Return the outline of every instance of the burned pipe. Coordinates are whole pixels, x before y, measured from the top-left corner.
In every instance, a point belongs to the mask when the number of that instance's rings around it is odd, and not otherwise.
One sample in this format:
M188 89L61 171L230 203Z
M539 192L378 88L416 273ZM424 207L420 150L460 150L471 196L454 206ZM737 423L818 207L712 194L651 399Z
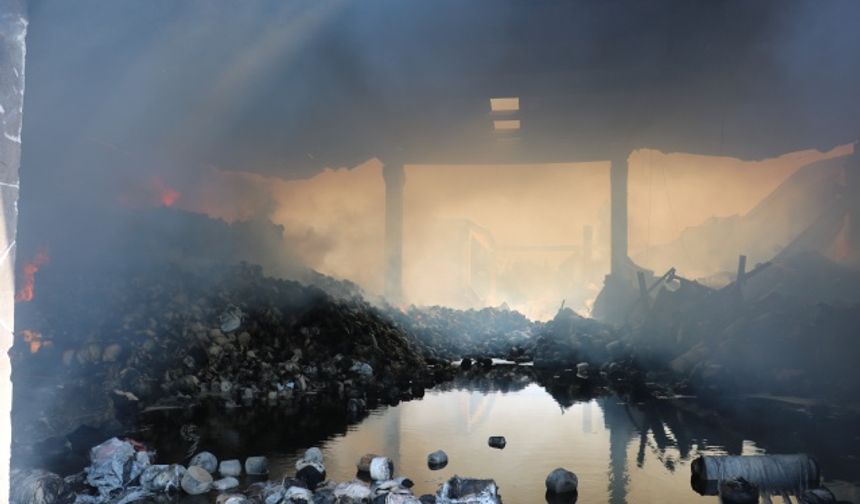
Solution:
M718 495L720 482L742 478L751 483L761 491L777 494L786 492L795 494L807 489L819 487L821 478L818 463L811 457L804 454L787 455L727 456L700 456L691 463L691 485L694 491L702 495Z

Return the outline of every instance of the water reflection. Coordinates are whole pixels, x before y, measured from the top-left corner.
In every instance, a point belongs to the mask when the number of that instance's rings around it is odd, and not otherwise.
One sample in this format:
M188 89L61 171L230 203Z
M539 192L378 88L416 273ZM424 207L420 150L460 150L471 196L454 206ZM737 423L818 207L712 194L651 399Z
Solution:
M700 454L747 453L760 452L764 446L748 439L764 439L770 452L798 451L778 439L796 439L801 415L790 407L786 412L772 402L764 407L771 414L762 416L762 406L753 402L719 417L699 407L694 399L634 403L576 383L537 375L533 369L514 375L501 370L475 377L461 376L447 387L428 393L422 401L409 402L375 413L347 433L325 442L327 460L333 461L330 476L340 480L355 477L355 461L365 453L386 446L386 455L397 457L397 472L414 479L417 493L433 493L441 482L454 475L495 478L507 503L536 502L544 497L544 479L553 468L561 466L576 471L580 481L579 502L626 504L685 502L717 502L717 497L701 497L690 489L689 463ZM829 471L846 475L858 468L842 457L823 459L817 451L821 437L829 434L812 429L803 444L805 451L814 452ZM438 472L426 468L426 454L441 448L448 452L450 464ZM506 435L509 445L502 451L487 448L487 438L492 435ZM847 442L855 437L852 427L843 424L840 438ZM281 456L283 467L290 467L298 452ZM846 486L847 500L857 489L856 482ZM759 417L759 427L749 417ZM806 417L805 423L817 421L812 417ZM540 383L552 382L552 386L544 387Z
M603 414L605 428L609 430L609 452L608 491L610 504L627 504L627 490L629 479L627 472L627 444L636 432L628 421L629 415L626 405L619 403L615 398L604 398L600 403ZM644 461L644 451L642 457L642 464L637 457L637 467L642 468Z
M738 401L720 406L720 414L692 399L636 402L608 394L568 375L543 375L531 368L497 369L459 377L452 383L427 393L423 399L377 410L358 424L350 426L334 410L309 416L304 412L261 411L257 409L240 410L227 415L208 412L182 420L196 422L202 434L200 447L229 458L264 453L270 457L273 477L291 474L296 459L306 446L322 446L330 479L341 481L355 478L356 462L365 453L381 453L394 459L397 473L414 479L417 493L434 493L439 484L454 475L494 478L499 483L505 503L537 502L545 498L544 478L554 467L566 467L579 476L579 501L591 503L634 504L685 502L717 502L717 497L701 497L690 489L689 463L700 454L796 453L805 451L817 457L828 478L848 481L836 490L844 500L857 500L860 449L853 416L760 400ZM450 464L437 472L426 467L426 455L438 449L446 450ZM505 435L509 445L502 451L486 446L491 435ZM166 431L164 418L155 423ZM166 439L156 439L155 443L167 444Z

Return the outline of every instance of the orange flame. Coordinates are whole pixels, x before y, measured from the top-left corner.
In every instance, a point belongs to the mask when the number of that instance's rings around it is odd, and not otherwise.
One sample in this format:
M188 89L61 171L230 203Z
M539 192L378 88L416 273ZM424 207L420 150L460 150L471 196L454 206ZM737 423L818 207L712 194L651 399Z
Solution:
M29 346L30 353L35 353L39 351L41 347L48 347L52 345L52 342L48 341L43 341L40 333L34 331L26 330L22 330L21 333L23 339Z
M158 194L160 204L166 207L170 207L174 205L181 195L179 191L165 184L160 177L156 177L151 181Z
M21 287L15 297L15 302L27 302L32 300L34 296L35 274L39 271L40 267L47 263L49 260L48 252L44 249L40 249L32 261L28 262L23 266Z

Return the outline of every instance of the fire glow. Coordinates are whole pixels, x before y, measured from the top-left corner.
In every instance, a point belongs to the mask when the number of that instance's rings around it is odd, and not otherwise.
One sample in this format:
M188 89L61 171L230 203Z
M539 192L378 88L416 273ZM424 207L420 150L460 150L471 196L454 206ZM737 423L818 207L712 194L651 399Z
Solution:
M169 186L159 177L155 177L152 181L152 184L157 193L160 204L165 207L170 207L174 205L182 194L177 190Z
M28 302L32 300L34 296L35 280L35 275L43 265L49 262L49 257L46 249L40 249L34 258L23 266L21 285L15 297L15 302Z
M30 353L33 354L37 353L42 347L46 347L51 346L51 341L44 341L41 334L37 332L28 330L23 330L21 334L23 341L28 344Z

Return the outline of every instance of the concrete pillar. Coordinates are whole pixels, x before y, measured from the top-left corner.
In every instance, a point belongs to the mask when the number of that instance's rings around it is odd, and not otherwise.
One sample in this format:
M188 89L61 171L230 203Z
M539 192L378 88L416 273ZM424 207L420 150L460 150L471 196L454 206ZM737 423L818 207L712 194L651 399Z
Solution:
M581 253L578 274L578 281L584 284L590 281L590 279L594 277L592 270L593 248L593 227L587 224L583 229Z
M17 206L19 186L19 168L21 153L21 138L25 66L25 40L27 29L26 7L22 0L0 0L0 83L0 208L2 212L0 219L0 502L9 502L9 494L12 386L11 379L11 367L8 352L13 343L15 272L15 251L17 228Z
M385 183L385 296L389 302L397 304L403 301L402 286L402 278L403 220L403 192L405 184L405 172L402 164L386 164L383 168L383 176Z
M628 163L626 156L612 159L610 169L611 203L611 234L610 238L611 264L610 274L614 276L623 275L629 262L628 252Z
M583 263L590 266L592 260L593 254L593 228L590 224L583 227L582 250L582 255Z

